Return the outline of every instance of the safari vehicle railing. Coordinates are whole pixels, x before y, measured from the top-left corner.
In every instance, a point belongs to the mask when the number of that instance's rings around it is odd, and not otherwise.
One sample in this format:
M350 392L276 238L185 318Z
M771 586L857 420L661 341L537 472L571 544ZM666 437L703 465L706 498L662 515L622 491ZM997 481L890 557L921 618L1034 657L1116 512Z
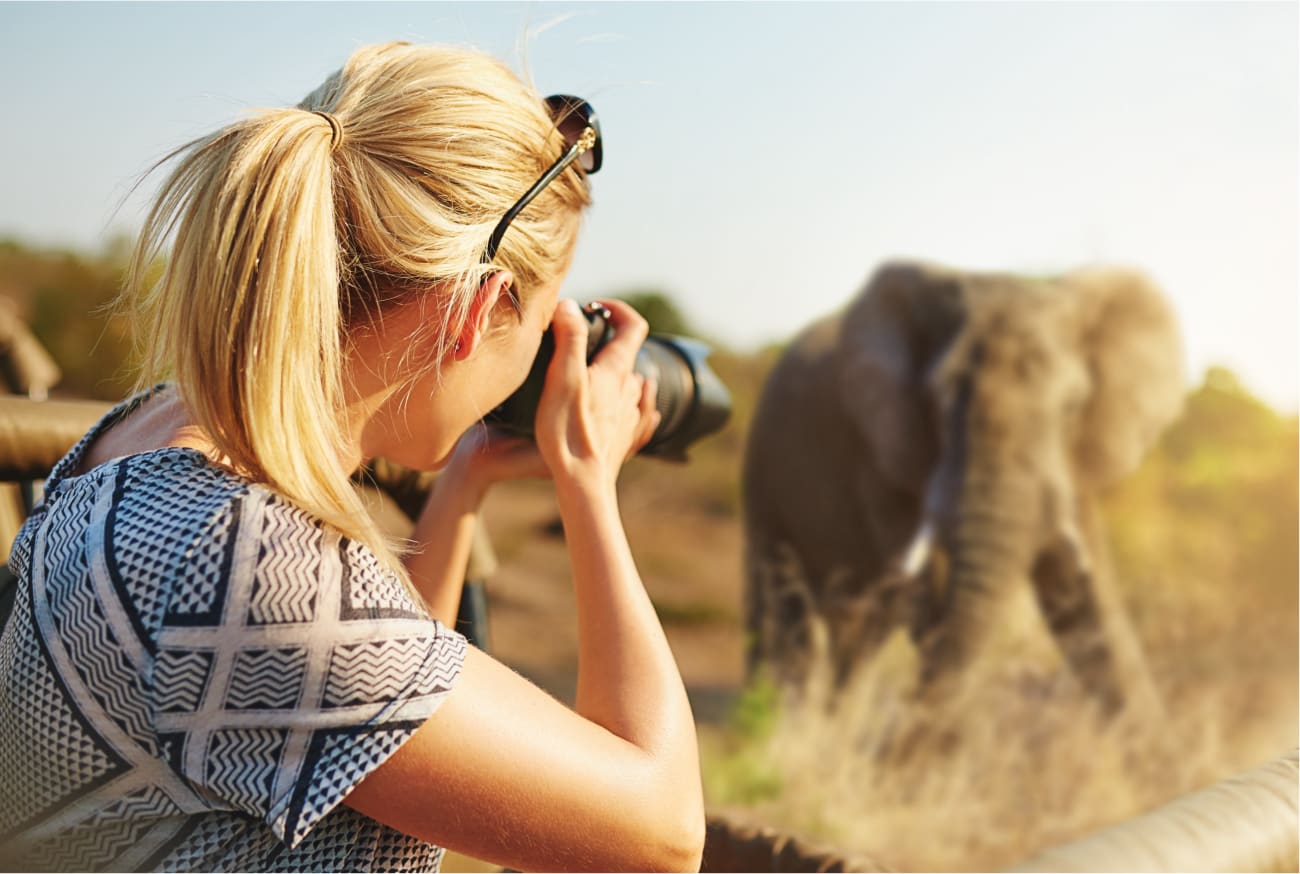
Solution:
M1041 853L1010 870L1019 872L1134 871L1296 871L1300 865L1298 786L1300 758L1295 750L1280 758L1178 798L1150 812Z
M1298 757L1295 751L1275 760L1180 797L1148 813L1037 854L1008 870L1018 872L1085 872L1296 871L1300 861L1297 795ZM706 872L889 871L879 860L859 856L849 857L812 847L772 829L741 826L711 816L708 829L702 870Z

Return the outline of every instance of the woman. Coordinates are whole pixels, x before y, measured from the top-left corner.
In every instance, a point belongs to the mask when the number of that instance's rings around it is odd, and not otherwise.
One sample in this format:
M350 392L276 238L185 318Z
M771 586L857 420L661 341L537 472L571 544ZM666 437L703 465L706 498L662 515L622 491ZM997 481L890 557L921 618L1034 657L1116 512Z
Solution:
M601 149L594 113L577 98L542 100L499 63L474 52L394 43L363 48L296 108L257 113L185 148L146 222L128 285L146 355L146 390L108 415L51 473L46 497L13 546L20 598L0 647L0 855L14 866L75 869L378 870L437 868L444 847L518 869L698 868L704 821L693 723L680 676L633 563L616 508L615 480L622 462L654 432L653 389L631 370L646 325L628 307L609 302L618 335L587 367L584 319L571 301L557 301ZM478 504L494 481L551 475L570 550L578 611L580 666L575 710L566 708L450 631ZM351 472L375 455L421 469L444 468L404 555L377 532L348 481ZM521 382L550 323L557 347L536 418L536 444L501 440L475 424ZM160 279L149 271L174 234Z

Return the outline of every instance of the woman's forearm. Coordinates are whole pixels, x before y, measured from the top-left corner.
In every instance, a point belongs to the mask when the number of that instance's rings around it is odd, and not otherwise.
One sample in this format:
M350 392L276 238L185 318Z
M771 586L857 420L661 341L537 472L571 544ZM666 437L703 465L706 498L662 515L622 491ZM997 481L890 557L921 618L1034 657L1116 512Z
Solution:
M579 640L579 663L576 708L579 713L662 760L696 796L699 792L698 757L693 719L679 671L659 621L636 568L620 520L613 485L588 490L574 486L556 489L574 574Z
M450 469L437 479L414 528L412 536L417 549L406 557L406 565L414 586L423 597L432 615L448 627L454 627L481 502L481 492L462 481L464 477L456 469Z

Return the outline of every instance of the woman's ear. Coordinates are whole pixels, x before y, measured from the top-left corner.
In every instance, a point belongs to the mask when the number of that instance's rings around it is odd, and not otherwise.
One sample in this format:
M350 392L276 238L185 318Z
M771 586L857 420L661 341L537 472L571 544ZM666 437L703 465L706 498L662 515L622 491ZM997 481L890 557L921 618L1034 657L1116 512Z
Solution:
M464 360L470 356L491 330L498 308L512 300L514 280L513 274L507 270L498 270L488 275L480 284L471 301L466 320L457 336L452 352L452 360Z

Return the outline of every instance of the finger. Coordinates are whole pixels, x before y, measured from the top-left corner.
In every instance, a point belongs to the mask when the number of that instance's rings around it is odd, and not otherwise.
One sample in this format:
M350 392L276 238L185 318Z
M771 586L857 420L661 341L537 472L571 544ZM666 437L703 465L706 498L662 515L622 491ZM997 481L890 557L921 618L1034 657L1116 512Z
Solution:
M628 375L623 384L622 392L625 406L633 415L637 415L644 395L644 388L647 381L646 377L639 373L633 372Z
M513 447L505 460L513 478L545 478L550 476L550 471L533 441L527 441L526 445Z
M513 434L493 426L485 430L489 433L483 452L485 459L499 479L511 479L549 476L549 471L546 467L534 440Z
M497 454L505 456L527 449L535 448L535 442L531 439L498 429L493 426L488 435L487 448Z
M658 388L656 379L652 377L644 379L639 404L643 415L656 411L657 392Z
M572 385L579 384L584 377L587 367L586 359L588 323L581 313L576 302L570 299L562 299L556 307L551 326L555 344L554 356L548 367L547 383L558 376L566 383Z
M650 413L642 417L637 424L637 429L628 452L625 457L625 461L629 460L644 448L653 438L662 417L658 411L651 411Z
M501 446L510 445L516 442L528 442L528 438L522 437L494 423L484 423L483 429L487 443L492 446Z
M615 370L631 370L637 353L648 335L648 322L633 308L621 300L599 301L610 311L611 317L610 321L614 329L613 339L602 348L596 357L596 361Z
M639 404L640 418L640 430L634 443L634 452L639 450L649 443L662 420L662 416L656 406L657 383L652 379L646 379Z

